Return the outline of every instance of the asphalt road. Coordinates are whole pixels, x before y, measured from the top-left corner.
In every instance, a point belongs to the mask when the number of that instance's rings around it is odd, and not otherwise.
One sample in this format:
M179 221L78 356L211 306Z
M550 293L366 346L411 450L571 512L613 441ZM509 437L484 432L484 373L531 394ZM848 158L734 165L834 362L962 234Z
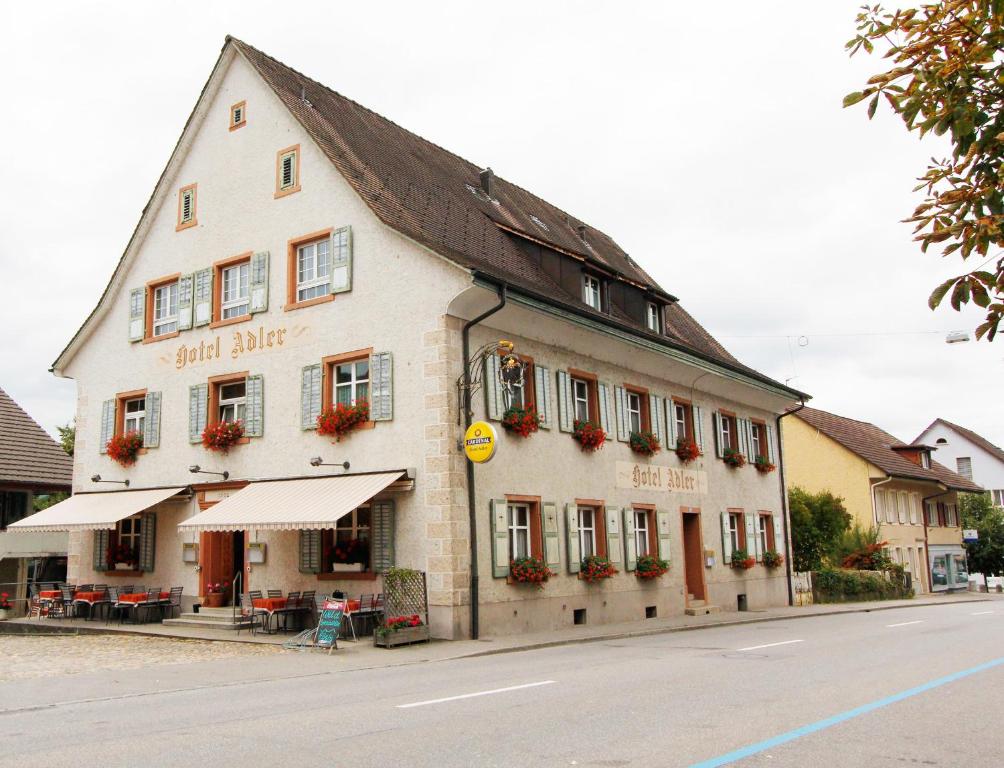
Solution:
M961 604L769 622L432 663L355 671L333 671L329 657L284 656L204 663L134 674L111 672L0 686L0 767L155 766L437 766L757 766L958 766L1004 766L1004 737L996 715L1004 682L1004 602Z

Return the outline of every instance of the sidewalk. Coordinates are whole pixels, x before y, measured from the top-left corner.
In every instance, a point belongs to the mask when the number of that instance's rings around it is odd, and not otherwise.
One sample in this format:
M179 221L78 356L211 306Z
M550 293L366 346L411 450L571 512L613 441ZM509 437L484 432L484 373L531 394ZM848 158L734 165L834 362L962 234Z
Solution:
M576 626L553 631L475 640L438 641L396 648L391 651L373 646L371 638L360 638L358 642L339 640L339 649L329 656L314 650L303 652L308 655L338 660L337 668L341 670L370 668L467 658L587 642L596 642L708 628L820 616L988 601L1004 600L1004 596L969 593L901 600L775 608L713 614L693 617L682 615L664 618L597 626ZM118 625L80 619L60 620L22 619L0 623L0 634L118 634L176 639L281 646L291 635L269 635L185 627L165 627L159 624L135 625Z

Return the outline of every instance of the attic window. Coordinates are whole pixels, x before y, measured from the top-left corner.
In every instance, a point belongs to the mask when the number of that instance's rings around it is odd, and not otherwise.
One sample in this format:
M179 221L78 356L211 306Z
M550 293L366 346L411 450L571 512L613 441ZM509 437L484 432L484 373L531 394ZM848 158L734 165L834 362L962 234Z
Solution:
M232 131L242 127L246 124L246 101L242 101L232 105L230 112L230 121L229 130Z
M541 219L536 216L531 214L529 217L534 224L545 232L549 231L548 227Z
M598 311L602 311L602 299L601 282L597 277L587 274L583 274L583 301L592 308Z
M931 461L930 454L926 451L921 451L920 454L921 466L926 469L931 469Z
M180 230L191 227L196 225L197 187L196 183L184 187L179 190L178 210L178 216L176 230Z
M661 307L654 302L646 302L646 327L651 331L658 333L662 333L661 311Z
M277 154L276 165L276 184L275 199L300 191L299 174L299 162L300 144L280 150Z

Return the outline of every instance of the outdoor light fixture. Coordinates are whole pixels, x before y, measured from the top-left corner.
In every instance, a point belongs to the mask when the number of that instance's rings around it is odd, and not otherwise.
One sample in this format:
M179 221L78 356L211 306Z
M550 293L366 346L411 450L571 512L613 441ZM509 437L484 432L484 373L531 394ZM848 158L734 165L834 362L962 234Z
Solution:
M339 466L346 470L348 470L350 466L350 461L345 461L341 463L325 463L321 456L316 456L318 457L311 458L309 462L311 466L315 467L324 466Z
M196 473L216 475L221 476L226 481L229 477L229 472L227 471L219 472L204 470L201 469L200 465L192 465L188 468L190 473L196 474Z
M122 484L126 487L128 487L130 483L129 479L121 480L103 480L99 474L95 474L90 478L92 482L97 483L111 483Z

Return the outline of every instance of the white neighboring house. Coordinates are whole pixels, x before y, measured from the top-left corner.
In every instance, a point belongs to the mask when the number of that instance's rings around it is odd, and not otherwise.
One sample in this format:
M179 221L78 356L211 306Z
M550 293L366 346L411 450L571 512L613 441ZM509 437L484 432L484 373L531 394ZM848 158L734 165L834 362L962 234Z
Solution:
M1004 450L975 432L938 417L915 439L914 444L925 444L936 448L938 461L985 488L991 495L994 505L1004 508Z

